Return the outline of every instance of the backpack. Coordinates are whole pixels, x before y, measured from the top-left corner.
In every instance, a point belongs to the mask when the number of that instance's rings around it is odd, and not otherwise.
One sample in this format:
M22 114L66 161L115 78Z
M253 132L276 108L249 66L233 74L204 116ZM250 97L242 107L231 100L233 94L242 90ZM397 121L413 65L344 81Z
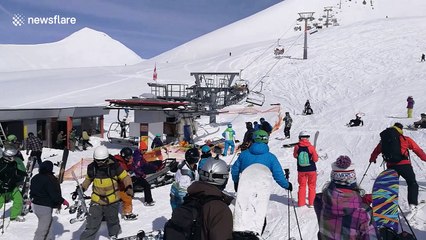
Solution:
M189 194L184 197L184 203L179 207L173 210L171 219L167 221L164 227L164 240L197 240L201 239L202 233L203 224L203 220L202 209L203 205L213 200L219 200L223 201L223 198L218 196L211 196L189 195Z
M382 154L384 161L392 163L396 163L404 159L407 159L407 156L404 156L401 152L400 137L400 133L395 128L391 127L386 129L380 133Z
M298 150L298 158L297 156L298 165L302 167L306 167L311 165L310 161L311 157L308 147L306 147L300 146Z

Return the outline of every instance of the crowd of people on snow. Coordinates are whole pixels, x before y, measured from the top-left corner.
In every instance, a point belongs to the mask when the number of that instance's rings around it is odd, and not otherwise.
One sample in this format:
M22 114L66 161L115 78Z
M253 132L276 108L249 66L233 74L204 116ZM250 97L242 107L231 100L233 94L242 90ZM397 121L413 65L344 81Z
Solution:
M280 187L293 192L293 184L288 180L278 159L270 150L268 144L274 127L262 117L257 122L246 122L246 131L242 142L238 148L235 147L235 130L230 122L222 134L224 141L224 147L205 145L186 150L184 159L176 166L173 183L170 188L170 205L173 212L171 218L164 226L164 239L180 239L186 235L193 235L195 239L225 240L230 239L239 239L233 232L233 215L229 207L234 197L223 191L231 177L237 195L241 172L255 163L264 165L271 171L273 179ZM372 196L364 191L358 183L354 164L349 156L341 155L331 164L330 181L317 194L317 163L320 159L315 147L310 141L310 132L301 131L293 151L297 172L298 189L296 206L314 208L319 225L318 239L383 239L372 218ZM116 239L121 232L119 215L126 221L137 220L138 214L133 211L133 199L136 189L141 189L144 193L143 204L148 207L156 205L151 193L151 186L146 177L164 168L166 163L161 155L161 149L166 149L161 138L161 134L157 134L151 145L152 150L160 152L156 161L146 161L144 155L149 147L142 141L137 149L126 147L122 148L119 154L112 156L106 146L99 146L94 149L93 156L94 161L87 166L87 174L80 186L83 192L91 188L90 205L83 231L79 238L84 240L95 239L102 222L106 220L109 238ZM38 225L33 239L52 239L52 214L54 209L61 209L61 205L69 206L68 201L62 196L60 184L53 172L53 163L48 160L42 161L42 140L30 132L25 142L26 155L37 164L39 173L32 177L30 187L32 210L38 219ZM418 196L419 187L410 160L410 151L414 152L421 160L426 161L426 154L413 139L403 134L404 126L400 123L396 123L381 133L381 140L371 153L369 163L376 163L378 155L382 154L387 168L395 170L407 182L410 211L415 211L419 203ZM9 215L11 221L26 221L21 215L23 200L20 185L28 173L24 165L24 158L20 151L22 147L15 135L9 135L1 150L0 157L0 208L8 201L13 202ZM396 138L397 146L393 150L394 155L389 155L389 146L382 135L385 131ZM289 138L293 121L288 111L283 119L285 138ZM200 212L200 223L195 228L189 215L195 214L187 209L195 209L196 205ZM361 114L357 114L349 123L349 127L362 126ZM234 156L239 149L241 151L232 165L221 159L229 154ZM414 101L410 95L407 100L407 115L411 118ZM87 132L83 130L81 138L83 145L91 146ZM66 136L59 131L57 145L63 147ZM426 114L421 114L422 119L414 124L423 127L426 121ZM308 115L313 113L308 99L304 113ZM72 194L73 201L78 197L78 187ZM76 135L74 128L69 137L75 141Z

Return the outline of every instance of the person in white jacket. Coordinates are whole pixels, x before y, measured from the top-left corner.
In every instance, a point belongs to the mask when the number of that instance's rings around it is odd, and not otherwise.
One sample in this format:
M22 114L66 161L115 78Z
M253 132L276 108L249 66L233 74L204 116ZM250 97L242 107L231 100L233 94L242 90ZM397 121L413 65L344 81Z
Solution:
M180 163L177 171L175 175L175 180L171 186L170 197L170 202L172 210L182 205L183 199L187 193L187 189L194 181L198 181L199 177L197 169L197 164L200 158L200 154L198 148L191 148L186 151L185 156L185 160Z

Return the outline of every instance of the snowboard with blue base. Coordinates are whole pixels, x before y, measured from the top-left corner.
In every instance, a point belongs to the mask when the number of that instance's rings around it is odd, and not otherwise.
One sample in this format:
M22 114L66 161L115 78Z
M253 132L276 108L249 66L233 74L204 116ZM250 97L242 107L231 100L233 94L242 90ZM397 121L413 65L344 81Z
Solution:
M269 168L262 164L255 163L251 165L244 170L241 175L239 180L237 196L233 215L234 219L233 223L234 239L254 239L261 239L262 230L264 226L265 220L267 213L269 200L272 187L272 174ZM251 234L253 238L248 238Z
M378 229L385 227L393 229L396 232L398 232L399 222L398 213L399 215L398 206L399 180L398 174L395 170L391 169L387 169L379 174L373 185L372 197L373 201L372 203L373 213L373 219L375 222L377 230Z

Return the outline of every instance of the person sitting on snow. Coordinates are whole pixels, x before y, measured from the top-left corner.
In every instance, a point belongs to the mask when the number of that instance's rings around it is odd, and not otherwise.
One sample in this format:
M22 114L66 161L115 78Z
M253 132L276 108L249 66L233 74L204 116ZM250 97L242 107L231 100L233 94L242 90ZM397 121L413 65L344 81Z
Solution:
M310 104L309 100L307 100L304 106L304 111L302 112L306 115L310 115L313 114L313 111Z
M356 118L351 120L350 121L347 125L349 127L363 126L364 122L363 124L363 120L361 120L361 116L360 114L356 114Z
M426 113L422 113L421 115L421 119L418 121L414 122L414 127L417 128L426 128Z

